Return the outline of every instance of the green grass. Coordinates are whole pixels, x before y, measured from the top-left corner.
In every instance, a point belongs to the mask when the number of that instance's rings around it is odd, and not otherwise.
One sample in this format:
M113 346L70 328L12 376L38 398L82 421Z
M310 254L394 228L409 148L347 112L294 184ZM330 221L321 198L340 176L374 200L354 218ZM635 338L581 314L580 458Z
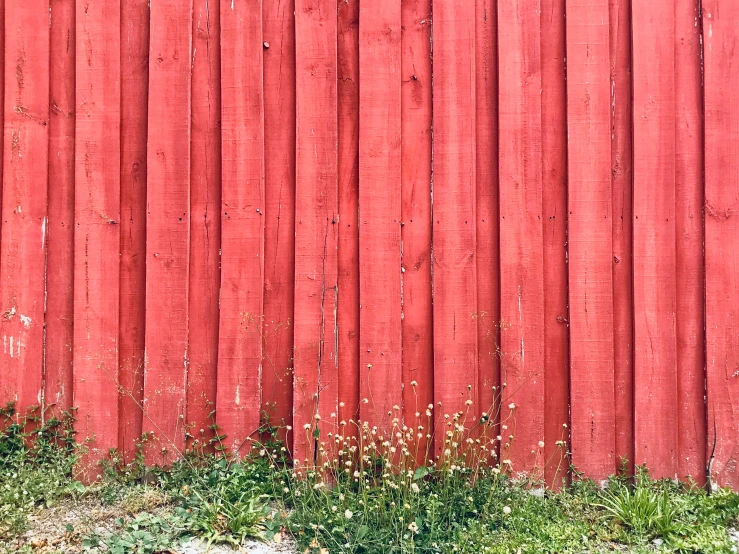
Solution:
M11 405L0 409L0 537L15 535L24 531L27 523L27 515L40 505L51 503L60 497L73 495L80 490L81 485L72 478L74 434L72 430L72 418L67 414L61 419L54 418L41 424L33 412L19 424L12 419L13 409Z
M506 463L488 468L476 462L478 443L466 442L462 425L448 437L448 452L431 464L417 468L409 435L396 451L390 442L377 438L367 427L359 426L357 437L326 437L333 450L324 445L319 454L319 467L292 468L280 443L258 445L247 459L240 461L193 452L166 469L143 467L140 460L124 468L107 465L103 482L87 489L74 480L75 455L70 416L47 422L30 437L27 429L38 428L38 422L20 425L7 418L0 434L0 551L34 551L28 544L17 549L14 541L29 526L28 516L38 508L80 496L120 508L120 516L106 533L87 533L78 537L82 551L147 554L175 548L181 541L196 538L210 544L222 543L237 546L250 537L269 542L288 533L296 538L299 553L515 553L643 552L732 553L727 527L734 524L739 514L739 495L722 489L710 494L702 489L668 481L652 481L643 469L635 478L613 477L603 491L590 481L578 480L556 493L544 490L534 477L515 478ZM310 437L321 437L316 425L306 430Z

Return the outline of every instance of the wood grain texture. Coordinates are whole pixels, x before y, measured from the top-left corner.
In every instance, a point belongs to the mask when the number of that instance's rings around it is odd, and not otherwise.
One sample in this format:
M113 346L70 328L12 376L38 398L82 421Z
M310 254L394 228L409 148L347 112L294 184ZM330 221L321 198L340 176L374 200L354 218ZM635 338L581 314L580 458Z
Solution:
M357 427L348 422L359 420L360 380L359 327L360 323L359 240L359 38L359 0L339 1L337 23L337 76L338 172L338 199L339 221L338 246L338 282L339 294L337 314L338 334L337 350L339 367L339 420L348 423L343 428L344 435L358 435Z
M739 487L739 381L737 373L739 355L739 230L737 215L739 208L739 159L736 148L739 138L739 110L734 98L739 82L739 64L733 62L739 47L739 3L735 0L706 0L703 4L702 22L704 43L705 121L705 242L707 378L709 470L712 482L722 486Z
M359 211L360 343L360 397L369 401L360 405L361 419L385 435L393 433L393 419L403 416L398 407L402 404L401 271L401 15L400 4L392 0L364 0L360 3L359 64L361 79L359 113L361 122L359 138ZM378 59L384 60L384 64L377 64Z
M121 0L121 117L120 121L121 145L120 207L121 211L119 341L119 380L121 393L119 401L119 448L126 464L132 462L137 452L136 442L140 439L142 431L145 334L146 262L147 170L149 44L149 0Z
M0 366L0 403L16 402L19 414L32 406L42 407L43 329L44 325L45 261L47 246L47 207L49 116L49 51L50 45L48 0L34 0L26 3L8 2L5 6L5 88L2 208L2 233L0 239L0 335L3 343L2 362Z
M142 433L146 433L145 461L167 465L184 451L214 437L214 417L230 450L245 454L269 421L302 467L335 455L328 433L354 434L360 416L371 424L425 426L416 455L444 452L444 437L426 440L429 403L439 424L447 413L492 414L493 448L513 473L525 472L558 487L571 467L599 481L623 465L648 464L653 476L705 481L739 487L737 289L738 127L737 0L632 0L476 0L463 4L440 0L184 0L116 0L98 5L85 0L0 1L0 143L6 146L0 164L0 405L13 400L21 414L38 405L41 421L75 404L79 408L77 430L93 448L79 467L86 481L98 475L92 464L117 445L125 462L135 461Z
M261 0L238 2L221 0L222 161L222 214L220 319L218 365L217 422L226 438L225 444L229 450L243 454L248 452L251 446L250 439L258 429L260 420L263 339L264 228L265 205L262 4Z
M431 240L432 117L431 0L401 2L401 80L401 163L402 317L402 352L403 414L405 421L428 428L430 422L425 412L429 404L433 404L434 395L431 259ZM433 443L423 438L417 445L418 453L433 452ZM423 414L417 423L415 413Z
M272 423L284 427L292 424L294 288L295 204L295 31L294 1L281 2L268 2L263 4L263 37L269 48L264 51L265 183L265 264L264 299L264 351L262 377L262 407ZM288 436L281 429L279 437L284 441Z
M4 125L5 121L4 117L5 107L5 0L0 0L0 20L3 24L0 27L0 119L3 129L0 133L0 147L4 147L4 140L5 132ZM6 394L9 389L5 387L0 387L0 401L6 401ZM0 176L0 209L2 205L3 180ZM4 159L4 153L0 158L0 175L2 174ZM0 238L2 233L3 221L2 215L0 211ZM0 248L1 246L1 237L0 239Z
M99 472L97 462L118 445L119 414L118 407L118 384L120 201L120 3L115 1L92 5L81 1L76 3L76 108L75 145L74 322L74 405L77 409L75 428L79 437L85 437L87 451L81 463L82 481L95 480Z
M611 92L611 166L613 263L612 267L614 326L614 374L616 437L616 458L619 465L625 460L629 472L633 472L634 456L633 382L633 317L632 254L633 234L632 201L632 101L630 0L609 0L609 25Z
M476 213L475 130L476 110L475 87L475 11L463 5L434 0L432 5L434 16L434 83L433 106L434 121L433 192L433 233L434 247L433 262L434 396L436 428L435 447L437 454L446 448L443 438L446 429L444 416L466 411L465 402L470 399L476 407L478 403L478 353L476 263Z
M675 56L680 62L675 65L676 121L676 170L675 183L676 215L676 281L680 291L676 296L677 380L678 395L678 477L691 478L700 484L705 484L706 448L705 363L704 271L703 254L704 239L702 209L704 204L703 117L701 30L699 4L696 0L681 0L675 4Z
M614 339L612 254L613 240L611 168L611 88L609 66L609 8L607 0L569 0L567 4L567 60L568 168L568 226L571 351L571 377L572 463L588 477L600 482L616 472L615 444Z
M44 395L45 404L56 414L70 407L72 402L73 358L74 236L75 114L75 6L72 1L54 0L50 4L51 17L50 28L49 93L50 110L49 117L49 149L48 220L48 248L46 264L46 316Z
M186 382L188 351L188 316L190 212L190 169L192 1L162 0L151 4L149 71L149 90L147 164L146 310L146 339L143 431L149 435L145 448L146 463L168 464L179 456L185 446Z
M188 310L190 322L189 329L186 420L189 444L195 446L208 442L214 434L210 426L215 422L212 413L215 409L217 382L221 240L220 231L221 186L220 19L219 3L208 0L194 0L192 24L192 62L190 212L190 242Z
M567 235L567 205L568 193L567 158L568 152L567 129L567 101L565 71L566 48L565 39L565 0L545 0L542 4L541 27L542 79L542 193L544 276L545 398L544 402L545 416L544 440L545 480L552 487L561 485L569 463L567 456L568 449L561 443L568 444L569 431L564 425L569 423L569 357Z
M636 5L632 14L633 52L633 106L634 132L633 239L634 319L635 463L653 468L652 476L674 478L677 474L677 427L674 416L677 411L676 307L675 164L675 101L674 4L655 2Z
M499 134L501 301L501 379L504 384L501 420L507 427L502 434L514 437L512 441L505 441L501 449L501 458L511 460L514 471L540 472L543 467L543 455L538 452L538 442L544 440L544 285L542 195L542 158L540 20L537 0L518 0L498 5L499 55Z
M487 413L491 417L499 408L500 363L499 350L500 292L498 182L498 65L497 61L498 45L497 12L494 0L477 0L476 5L475 21L476 115L476 144L486 146L476 148L476 253L478 360L479 405L476 410L477 414Z
M338 271L337 248L338 241L337 130L337 4L335 0L296 0L296 82L303 83L296 91L296 216L295 275L295 313L294 342L295 362L293 414L295 431L293 455L297 464L312 463L319 459L320 440L330 432L336 433L338 404L338 373L337 340ZM312 432L304 429L304 425L313 425L317 414L321 417L321 436L317 438Z

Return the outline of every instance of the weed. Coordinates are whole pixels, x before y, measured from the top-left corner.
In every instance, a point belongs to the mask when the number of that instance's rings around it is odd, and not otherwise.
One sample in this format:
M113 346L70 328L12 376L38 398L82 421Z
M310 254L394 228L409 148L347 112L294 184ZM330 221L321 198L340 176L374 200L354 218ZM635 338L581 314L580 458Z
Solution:
M194 535L202 538L208 545L222 543L230 544L235 547L240 546L248 538L264 539L265 522L270 512L263 499L254 495L253 491L245 490L238 499L232 502L227 500L225 496L216 495L209 501L196 491L195 495L199 501L197 507L193 509L190 515L187 529Z
M79 494L85 490L81 483L74 481L72 471L75 462L72 424L74 419L70 413L63 414L60 419L52 418L42 424L34 412L23 418L16 418L12 404L0 410L0 539L22 532L26 528L28 514L41 504L47 505L65 496Z
M169 550L185 533L186 529L183 519L175 516L162 516L144 513L137 516L134 520L127 523L122 519L117 519L116 524L121 530L105 538L101 538L97 535L92 535L83 541L83 547L93 548L103 544L111 554L147 554Z
M507 455L514 436L500 437L511 416L472 417L470 409L444 417L443 434L432 451L432 405L410 425L395 414L389 432L360 421L340 422L340 433L322 433L319 415L304 431L315 446L315 463L292 464L283 445L275 439L288 431L270 427L259 435L270 442L254 443L246 459L234 459L214 444L192 449L168 468L145 467L141 458L126 466L113 451L103 468L103 483L87 488L74 481L73 467L77 458L71 431L72 415L42 424L33 418L19 422L9 413L0 435L0 552L32 552L34 547L18 539L31 512L66 497L85 496L120 512L120 517L106 529L68 531L68 539L84 550L144 554L177 549L182 541L191 539L240 546L248 537L272 542L289 532L297 540L300 552L375 554L411 553L498 554L609 552L626 548L629 552L730 553L733 547L726 528L739 517L739 495L721 489L710 494L689 484L652 480L642 468L633 479L623 475L611 478L605 491L580 477L557 492L546 490L539 471L517 475ZM560 463L567 461L566 444L561 440ZM217 427L213 426L213 441L223 441ZM541 462L541 444L535 458Z
M641 479L639 484L632 489L624 486L619 486L603 493L601 506L606 512L603 517L614 519L631 530L636 536L646 538L665 537L678 529L678 523L682 502L678 502L665 490L656 490L652 487L645 485Z
M166 492L160 488L146 485L136 485L125 491L124 495L120 501L120 506L127 515L135 515L144 512L149 512L154 511L168 504L170 500Z

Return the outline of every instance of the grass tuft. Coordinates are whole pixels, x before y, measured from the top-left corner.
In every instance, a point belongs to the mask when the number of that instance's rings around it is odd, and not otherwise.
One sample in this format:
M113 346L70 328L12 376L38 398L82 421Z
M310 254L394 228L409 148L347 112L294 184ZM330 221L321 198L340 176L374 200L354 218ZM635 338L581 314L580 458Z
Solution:
M496 436L504 423L498 416L480 419L467 426L465 413L450 414L438 455L428 449L430 418L409 428L395 418L393 432L385 434L364 422L348 422L340 427L347 432L322 434L318 421L303 431L316 442L316 462L292 465L286 447L277 441L253 444L250 455L243 459L208 453L208 448L193 450L167 468L146 468L140 459L124 466L114 451L101 471L103 482L87 488L74 480L74 469L80 447L75 447L71 414L41 423L35 415L19 419L8 406L2 413L0 432L0 552L51 552L78 551L145 554L177 550L184 540L239 546L249 539L271 542L294 538L298 552L370 554L415 553L500 554L610 552L614 551L717 554L735 551L727 529L739 518L739 495L725 489L710 493L686 483L651 479L643 467L635 477L614 476L603 489L580 477L556 492L546 489L538 471L518 475L505 455L514 437ZM67 525L62 537L40 536L30 520L60 502L74 504L77 498L102 508L110 522L89 520ZM263 437L278 436L273 428Z

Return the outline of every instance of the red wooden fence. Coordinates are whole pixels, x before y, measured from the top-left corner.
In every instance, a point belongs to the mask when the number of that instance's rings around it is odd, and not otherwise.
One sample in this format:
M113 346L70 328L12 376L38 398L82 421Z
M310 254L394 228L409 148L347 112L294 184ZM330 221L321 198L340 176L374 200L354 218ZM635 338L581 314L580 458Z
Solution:
M195 440L211 438L212 412L231 449L244 452L264 418L302 431L283 434L298 461L311 460L316 443L301 430L319 412L326 432L352 417L383 427L395 412L408 421L434 403L437 429L470 398L476 415L496 404L515 438L508 454L516 471L543 467L549 483L563 476L556 442L567 441L574 466L596 480L615 472L621 460L647 465L655 476L705 479L707 466L717 483L739 486L739 0L473 0L220 0L0 1L3 144L0 237L0 401L40 407L45 415L76 405L79 436L88 438L93 459L116 447L130 460L144 431L148 462L165 462Z

